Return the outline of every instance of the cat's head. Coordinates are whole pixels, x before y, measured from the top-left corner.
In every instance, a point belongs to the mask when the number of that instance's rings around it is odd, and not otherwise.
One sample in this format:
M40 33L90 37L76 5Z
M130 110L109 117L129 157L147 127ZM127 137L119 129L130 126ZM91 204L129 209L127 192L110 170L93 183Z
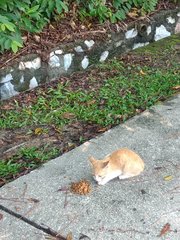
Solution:
M107 159L106 161L102 160L98 160L91 156L90 158L89 156L89 160L92 166L93 174L93 178L98 182L102 182L102 181L108 174L109 167L108 166L109 162Z

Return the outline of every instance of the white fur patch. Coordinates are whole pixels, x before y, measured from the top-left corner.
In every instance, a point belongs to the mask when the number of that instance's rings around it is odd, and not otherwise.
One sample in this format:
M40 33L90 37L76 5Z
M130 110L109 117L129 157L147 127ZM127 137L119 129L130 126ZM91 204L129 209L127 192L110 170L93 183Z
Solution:
M111 180L121 175L122 173L122 171L118 170L116 171L115 171L107 175L107 176L102 179L98 177L95 178L95 179L98 183L100 185L104 185Z

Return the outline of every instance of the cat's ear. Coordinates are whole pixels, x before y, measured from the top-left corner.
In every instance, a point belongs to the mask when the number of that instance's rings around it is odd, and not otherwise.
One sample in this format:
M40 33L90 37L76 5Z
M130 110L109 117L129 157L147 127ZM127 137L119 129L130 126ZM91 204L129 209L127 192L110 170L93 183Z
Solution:
M103 166L101 167L105 168L108 167L109 161L105 161L107 162L103 162Z
M92 156L91 156L88 158L92 165L95 163L96 163L97 160Z

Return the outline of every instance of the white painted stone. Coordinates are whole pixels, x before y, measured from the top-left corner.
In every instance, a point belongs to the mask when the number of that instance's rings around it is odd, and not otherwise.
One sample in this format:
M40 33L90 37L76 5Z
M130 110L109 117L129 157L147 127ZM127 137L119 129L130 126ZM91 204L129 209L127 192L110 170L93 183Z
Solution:
M165 27L164 26L164 25L159 26L161 27L156 27L156 31L155 35L154 40L157 41L166 37L170 36L172 34L168 31L167 31Z
M168 23L173 24L175 23L175 19L170 16L171 17L169 17L166 19Z
M70 66L71 66L73 54L69 53L70 54L65 54L64 57L64 69L67 71Z
M83 52L84 52L84 51L81 46L78 46L73 49L78 53Z
M84 42L88 48L89 49L93 48L91 47L96 43L92 40L88 41L89 40L85 40Z
M18 69L19 67L19 70L25 70L25 64L22 62L20 62L19 65Z
M89 60L87 56L85 56L82 61L81 64L82 68L85 69L87 68L89 64Z
M59 56L54 55L50 57L49 62L50 67L53 67L51 68L55 67L59 67L60 65L60 61L58 57Z
M147 29L147 35L149 35L150 34L152 29L151 26L148 26Z
M34 77L30 80L29 89L32 89L38 86L38 83L35 77Z
M2 81L1 79L0 83L5 83L11 81L9 80L13 80L13 78L11 74L8 74L4 77L2 77Z
M124 42L121 40L115 43L115 47L117 47L122 46L120 45Z
M136 37L138 33L136 29L134 28L132 29L127 31L125 34L126 39L128 39Z
M33 68L35 69L39 69L41 66L41 58L39 57L35 59L32 61Z
M144 42L146 43L135 43L132 49L134 49L145 46L149 44L149 42Z
M55 50L55 54L59 54L59 55L63 53L63 51L59 49L60 50Z
M20 83L24 83L24 77L23 75L20 79Z
M109 55L109 51L105 51L101 54L100 59L99 61L101 62L104 62L108 56Z
M11 97L19 94L20 93L14 90L14 86L10 81L5 83L1 86L0 91L1 98L2 100L7 99Z
M53 57L55 55L54 51L50 53L50 57Z
M179 13L178 11L177 16L180 17L180 12Z
M24 62L20 62L19 65L19 70L25 70L26 68L29 69L39 69L41 66L41 59L42 58L38 57L37 58L31 61Z

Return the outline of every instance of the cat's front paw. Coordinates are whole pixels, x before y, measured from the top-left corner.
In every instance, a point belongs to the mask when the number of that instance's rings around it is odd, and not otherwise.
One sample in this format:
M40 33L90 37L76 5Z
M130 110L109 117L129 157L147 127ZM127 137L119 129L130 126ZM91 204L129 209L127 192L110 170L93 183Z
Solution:
M106 182L102 181L100 181L99 180L98 185L105 185Z

